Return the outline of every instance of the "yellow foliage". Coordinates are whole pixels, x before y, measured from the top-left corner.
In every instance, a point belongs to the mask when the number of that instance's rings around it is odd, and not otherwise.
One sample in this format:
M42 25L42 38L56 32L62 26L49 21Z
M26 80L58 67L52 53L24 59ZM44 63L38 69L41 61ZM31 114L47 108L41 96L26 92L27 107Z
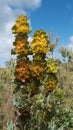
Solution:
M53 58L49 58L47 62L47 72L50 73L57 73L58 67L54 59Z
M31 43L32 45L32 52L35 53L47 53L50 49L50 43L48 37L44 31L43 30L40 30L36 31L33 37L33 39Z
M25 55L28 54L29 42L27 41L27 39L28 38L27 35L20 34L20 36L19 35L17 35L15 42L12 43L14 44L15 47L15 52L17 54ZM20 36L22 36L20 37Z
M57 83L56 77L52 76L54 75L51 76L49 75L45 83L45 89L49 91L52 91L56 89Z
M39 65L32 64L32 76L38 78L36 79L41 79L43 75L42 74L44 70L43 67L42 67Z
M29 29L29 24L28 20L26 16L22 14L23 15L20 15L15 24L12 28L12 31L14 34L25 33L27 34L31 32L30 27Z

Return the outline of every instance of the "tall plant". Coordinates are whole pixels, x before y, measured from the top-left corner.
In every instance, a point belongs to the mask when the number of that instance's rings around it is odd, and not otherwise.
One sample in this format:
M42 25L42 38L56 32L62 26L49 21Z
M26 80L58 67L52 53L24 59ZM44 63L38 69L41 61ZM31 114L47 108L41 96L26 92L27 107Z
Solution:
M57 88L57 79L56 75L57 71L57 66L55 60L50 56L49 55L51 51L51 47L53 46L50 41L45 31L41 29L36 31L33 36L31 41L32 42L28 41L28 35L31 31L28 20L27 16L23 15L20 15L17 20L15 24L12 28L13 35L14 33L15 35L15 41L13 42L13 46L16 48L13 48L11 52L17 56L16 62L15 73L15 78L14 82L15 86L14 93L19 92L19 94L18 98L14 99L14 103L16 107L16 113L15 111L16 119L16 126L19 127L20 130L49 130L50 127L49 124L54 118L58 111L58 105L59 99L61 100L63 93L60 91L55 91Z

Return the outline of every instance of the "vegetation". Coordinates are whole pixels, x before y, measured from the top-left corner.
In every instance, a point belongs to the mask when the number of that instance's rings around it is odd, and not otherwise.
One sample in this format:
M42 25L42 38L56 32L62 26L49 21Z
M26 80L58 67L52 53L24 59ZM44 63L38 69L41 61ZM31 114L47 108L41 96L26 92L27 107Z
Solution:
M13 78L14 80L14 61L15 60L11 59L6 63L6 67L0 67L0 130L5 130L5 127L6 123L12 120L14 120L14 109L12 103L13 95L12 82L11 84L12 80Z
M73 99L73 87L72 89L73 83L73 67L72 69L73 63L73 53L67 49L61 48L59 50L62 55L65 59L64 53L65 55L66 51L70 52L65 58L69 60L62 60L65 62L63 62L59 59L54 59L53 56L53 51L57 44L57 38L54 44L52 44L50 39L44 30L40 29L35 32L34 34L31 43L28 39L29 34L31 31L28 20L27 16L23 15L20 15L15 24L12 28L12 31L15 36L15 40L13 43L14 48L10 52L18 57L17 58L15 62L12 58L6 63L6 67L2 68L0 68L0 81L1 79L0 85L0 89L1 93L0 98L0 104L1 108L0 111L1 123L0 129L5 130L5 129L10 130L68 130L73 129L73 103L72 105ZM15 127L16 124L16 129Z

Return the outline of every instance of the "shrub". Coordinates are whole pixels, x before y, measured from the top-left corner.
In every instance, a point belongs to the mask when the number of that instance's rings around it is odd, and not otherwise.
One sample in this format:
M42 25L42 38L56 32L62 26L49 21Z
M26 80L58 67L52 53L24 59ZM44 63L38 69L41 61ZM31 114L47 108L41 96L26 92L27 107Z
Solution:
M57 74L58 67L55 60L50 54L53 49L50 49L54 47L54 44L51 44L51 42L45 31L41 29L36 31L33 36L31 41L32 42L28 41L28 35L31 31L27 17L24 15L20 15L12 29L12 31L15 35L15 40L13 43L13 44L15 47L16 48L12 49L12 54L16 54L17 55L15 71L15 78L14 82L15 86L14 93L18 92L18 97L13 100L13 102L16 107L15 115L16 117L16 126L19 127L20 130L59 130L61 129L70 127L71 123L71 118L69 114L69 113L62 109L62 100L64 95L63 91L58 88L57 84L58 82L56 74Z

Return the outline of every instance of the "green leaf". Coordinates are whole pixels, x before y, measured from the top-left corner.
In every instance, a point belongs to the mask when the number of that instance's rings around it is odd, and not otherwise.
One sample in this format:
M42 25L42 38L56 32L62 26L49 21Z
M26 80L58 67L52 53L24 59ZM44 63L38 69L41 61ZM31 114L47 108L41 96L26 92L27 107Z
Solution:
M20 90L20 86L16 86L16 87L13 92L14 94L18 92Z

